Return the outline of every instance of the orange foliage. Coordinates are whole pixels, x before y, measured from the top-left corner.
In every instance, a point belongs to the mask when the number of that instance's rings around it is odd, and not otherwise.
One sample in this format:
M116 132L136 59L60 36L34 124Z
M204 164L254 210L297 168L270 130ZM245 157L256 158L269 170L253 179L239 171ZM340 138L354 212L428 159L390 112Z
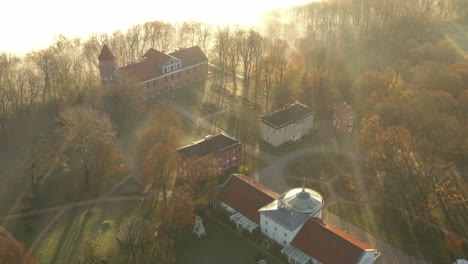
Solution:
M9 238L4 236L0 236L0 263L11 264L33 264L37 263L32 255L32 253L28 251L22 243L18 241L13 238Z
M459 252L461 250L462 246L462 241L457 235L453 234L450 234L445 236L445 243L446 247L451 253L455 254Z

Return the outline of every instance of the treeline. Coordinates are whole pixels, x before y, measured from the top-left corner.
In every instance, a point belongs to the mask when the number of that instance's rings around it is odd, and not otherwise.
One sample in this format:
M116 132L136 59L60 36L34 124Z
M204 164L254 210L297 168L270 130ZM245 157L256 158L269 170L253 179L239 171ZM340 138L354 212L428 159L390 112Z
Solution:
M313 3L295 10L294 23L303 26L306 31L305 37L296 41L302 76L299 87L303 100L312 105L322 114L328 112L341 101L351 102L358 115L359 150L367 157L367 166L378 174L384 185L384 196L398 207L430 221L434 221L437 209L447 213L455 228L461 224L454 215L466 214L466 197L463 191L460 175L466 174L466 161L468 157L468 116L467 111L468 99L468 63L464 57L444 35L444 24L456 19L462 20L467 18L468 1L399 1L365 1L355 0Z

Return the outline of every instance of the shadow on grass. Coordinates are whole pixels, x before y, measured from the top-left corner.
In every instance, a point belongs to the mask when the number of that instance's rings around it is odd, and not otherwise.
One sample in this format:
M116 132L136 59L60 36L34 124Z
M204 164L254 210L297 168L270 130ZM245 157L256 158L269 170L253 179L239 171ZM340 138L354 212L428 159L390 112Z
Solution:
M87 241L90 239L96 241L98 246L95 250L97 255L101 256L111 263L127 263L128 257L128 248L121 245L117 238L117 233L121 224L125 218L133 216L132 215L139 204L138 202L125 201L127 202L107 203L81 208L75 208L63 215L51 228L38 246L35 253L40 263L78 263L83 256L88 253ZM104 223L107 228L102 228Z
M434 263L451 263L454 258L447 249L444 242L445 236L442 231L434 227L425 224L417 220L415 221L406 214L402 214L395 209L384 205L354 205L337 202L337 203L329 207L328 210L348 221L396 247L410 254ZM464 242L464 250L468 247Z

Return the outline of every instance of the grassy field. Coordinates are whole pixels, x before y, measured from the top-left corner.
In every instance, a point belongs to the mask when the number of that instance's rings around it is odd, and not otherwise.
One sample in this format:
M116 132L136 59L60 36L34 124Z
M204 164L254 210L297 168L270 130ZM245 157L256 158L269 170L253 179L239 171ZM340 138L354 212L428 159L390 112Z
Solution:
M196 238L190 231L182 235L176 242L176 264L196 264L200 263L207 264L215 264L219 263L228 264L257 264L260 257L265 259L269 263L277 263L276 261L267 257L258 249L252 245L246 240L240 237L233 231L224 227L213 220L204 223L206 228L207 236L201 239Z
M417 220L415 222L407 215L402 215L394 209L383 205L354 205L337 202L337 203L329 207L328 210L372 234L410 254L434 263L451 263L455 257L446 249L444 240L445 236L440 230L422 223ZM465 252L468 252L468 246L466 242L463 246ZM468 257L465 253L464 258ZM462 259L463 255L460 251Z
M44 215L14 220L3 220L0 224L13 234L16 239L22 242L29 247L37 236L42 230L49 222L54 216L54 214L46 214Z
M130 255L128 248L120 243L117 239L117 233L122 222L127 218L135 214L138 207L139 202L126 201L128 202L121 202L107 203L94 206L73 209L65 214L53 225L36 250L36 257L40 263L78 263L88 249L87 240L95 240L98 246L97 253L110 263L128 263L128 259Z

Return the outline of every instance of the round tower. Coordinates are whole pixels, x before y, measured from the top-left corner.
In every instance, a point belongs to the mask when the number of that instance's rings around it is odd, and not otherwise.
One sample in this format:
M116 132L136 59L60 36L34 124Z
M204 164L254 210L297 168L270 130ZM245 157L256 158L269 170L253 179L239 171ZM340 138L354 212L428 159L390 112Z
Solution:
M314 190L307 188L304 187L292 189L282 194L278 199L278 207L283 208L289 211L293 211L309 215L311 217L316 217L321 218L321 213L324 203L323 197L319 193Z
M115 57L110 50L106 44L105 43L98 57L99 63L99 67L101 83L104 85L112 83L115 77L115 72L117 68L116 58Z

